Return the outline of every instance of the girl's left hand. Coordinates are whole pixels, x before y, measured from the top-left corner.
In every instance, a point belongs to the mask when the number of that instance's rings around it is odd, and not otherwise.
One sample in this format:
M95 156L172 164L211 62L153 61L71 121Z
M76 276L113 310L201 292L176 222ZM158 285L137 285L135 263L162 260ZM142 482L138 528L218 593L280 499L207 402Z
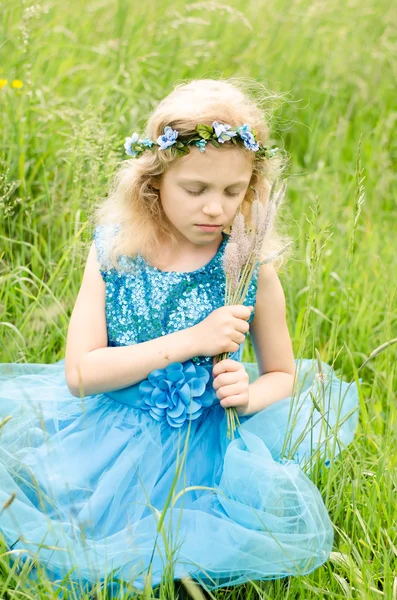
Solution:
M213 387L222 407L226 408L234 406L240 416L247 410L249 402L249 377L243 365L239 362L232 359L224 359L214 365L212 372L214 378L213 383Z

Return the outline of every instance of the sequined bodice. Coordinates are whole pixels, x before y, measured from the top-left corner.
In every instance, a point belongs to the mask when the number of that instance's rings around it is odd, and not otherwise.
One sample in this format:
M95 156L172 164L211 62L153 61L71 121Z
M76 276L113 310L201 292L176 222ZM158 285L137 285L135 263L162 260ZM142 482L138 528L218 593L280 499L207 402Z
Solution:
M222 265L222 257L229 235L223 232L223 239L214 257L204 266L191 272L162 271L148 264L140 254L135 257L121 256L119 259L120 269L115 269L105 259L105 245L119 226L111 225L100 225L95 228L94 235L101 275L106 284L106 318L109 346L124 346L143 342L193 326L203 320L214 310L224 305L225 283L225 276ZM257 286L257 269L248 290L244 304L255 306L255 301ZM197 364L212 363L212 357L192 357ZM230 355L234 360L241 360L243 344L241 344L238 351ZM128 269L134 260L134 270ZM248 322L252 321L254 314L253 310Z

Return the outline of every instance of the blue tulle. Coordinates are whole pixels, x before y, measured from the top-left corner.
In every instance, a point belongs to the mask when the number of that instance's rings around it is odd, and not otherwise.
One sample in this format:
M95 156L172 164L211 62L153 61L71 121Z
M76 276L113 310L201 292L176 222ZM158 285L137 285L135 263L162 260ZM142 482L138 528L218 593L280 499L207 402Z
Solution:
M322 374L318 376L316 360L297 360L299 395L279 401L252 416L242 417L236 440L228 440L225 412L209 389L213 381L204 367L189 364L185 371L176 364L165 374L155 370L139 391L139 384L123 390L79 398L70 395L64 376L64 359L54 364L0 364L0 420L12 416L0 429L0 504L7 503L15 492L15 498L0 515L0 528L9 549L22 556L35 555L52 580L59 580L72 571L71 579L87 587L111 574L142 589L151 564L153 585L158 584L172 563L174 579L189 575L210 589L242 583L248 580L269 579L311 572L326 561L333 546L333 527L320 493L304 471L311 460L331 461L352 441L358 422L358 394L356 384L348 384L337 377L331 367L322 362ZM187 419L186 384L195 392L194 409L198 418ZM252 383L259 376L256 364L243 362ZM168 495L176 477L174 496ZM161 515L165 518L158 532Z

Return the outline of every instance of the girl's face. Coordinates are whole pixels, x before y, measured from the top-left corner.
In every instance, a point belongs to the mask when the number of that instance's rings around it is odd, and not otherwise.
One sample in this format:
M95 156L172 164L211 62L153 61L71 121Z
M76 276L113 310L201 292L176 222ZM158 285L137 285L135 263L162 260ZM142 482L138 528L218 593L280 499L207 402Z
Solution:
M197 147L191 147L189 154L175 161L162 176L158 185L161 203L165 213L171 224L173 232L184 249L191 249L195 246L216 245L219 241L222 231L232 222L237 211L244 198L252 176L252 167L243 151L233 146L217 148L208 143L205 152L201 153ZM220 226L210 231L200 230L202 224Z

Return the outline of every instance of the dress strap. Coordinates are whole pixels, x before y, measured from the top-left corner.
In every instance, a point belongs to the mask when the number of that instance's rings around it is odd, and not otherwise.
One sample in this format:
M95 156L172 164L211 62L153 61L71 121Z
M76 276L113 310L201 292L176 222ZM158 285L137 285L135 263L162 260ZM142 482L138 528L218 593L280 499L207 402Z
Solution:
M119 225L111 224L105 224L103 225L97 225L94 230L93 235L97 252L98 261L100 266L101 272L103 272L111 268L111 264L108 257L108 253L111 241L118 230Z

